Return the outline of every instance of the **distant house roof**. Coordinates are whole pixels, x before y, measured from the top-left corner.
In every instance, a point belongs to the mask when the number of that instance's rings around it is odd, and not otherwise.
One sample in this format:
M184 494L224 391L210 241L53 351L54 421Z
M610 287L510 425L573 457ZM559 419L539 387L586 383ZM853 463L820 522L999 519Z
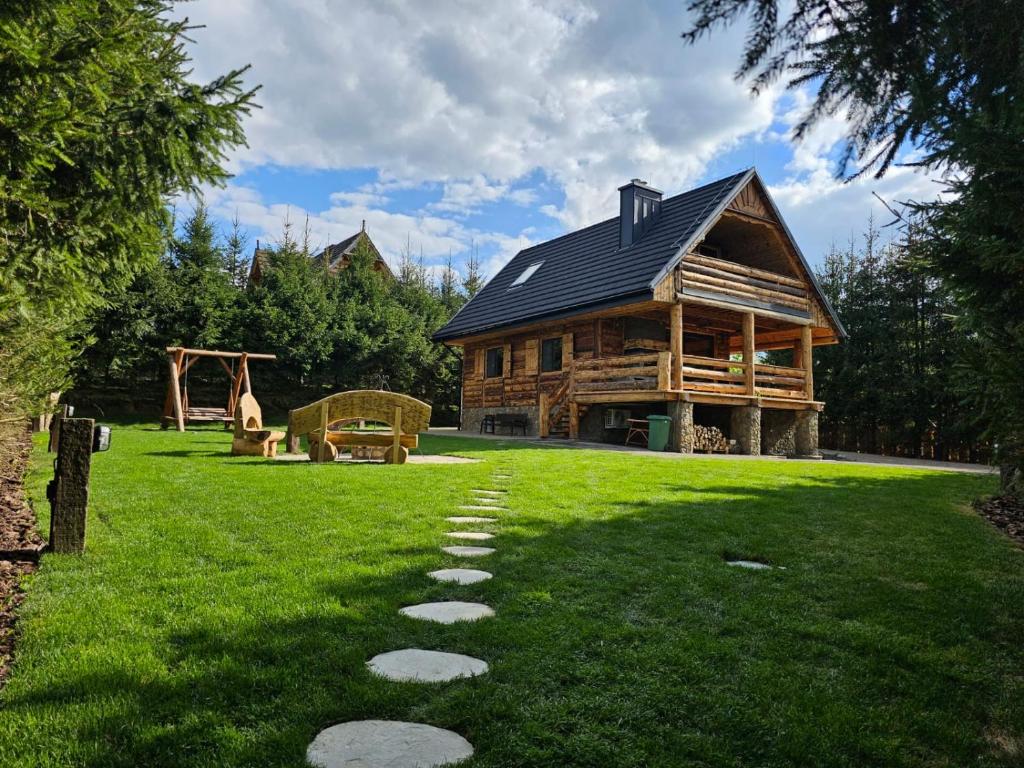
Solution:
M541 320L557 318L652 299L655 286L671 271L751 179L759 178L753 168L661 201L660 219L637 242L620 249L619 216L522 250L477 293L433 338L442 341ZM818 287L814 274L794 242L793 246L820 299L842 335L842 327ZM522 284L512 284L532 266L539 264Z
M376 259L374 267L377 271L392 275L390 269L368 234L364 228L354 234L337 243L331 244L312 257L314 261L322 262L328 271L335 272L348 267L351 262L351 257L362 239L364 240ZM258 240L250 267L249 283L257 284L270 265L271 249L261 248Z
M364 228L342 241L327 246L318 254L314 258L323 262L329 271L337 271L345 268L350 264L352 255L363 239L376 258L374 268L378 271L391 275L390 269L366 231L364 222Z

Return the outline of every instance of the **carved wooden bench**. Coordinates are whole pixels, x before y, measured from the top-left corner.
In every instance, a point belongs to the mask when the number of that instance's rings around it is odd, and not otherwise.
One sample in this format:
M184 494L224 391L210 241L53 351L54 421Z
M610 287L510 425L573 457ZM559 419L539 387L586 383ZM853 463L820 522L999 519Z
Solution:
M307 435L310 459L317 462L333 461L340 447L385 447L383 458L385 463L405 463L410 449L418 447L418 433L428 428L431 411L431 406L407 395L375 390L358 390L335 394L309 405L289 411L288 452L297 452L298 436ZM388 425L391 429L378 431L338 428L362 421L378 422Z

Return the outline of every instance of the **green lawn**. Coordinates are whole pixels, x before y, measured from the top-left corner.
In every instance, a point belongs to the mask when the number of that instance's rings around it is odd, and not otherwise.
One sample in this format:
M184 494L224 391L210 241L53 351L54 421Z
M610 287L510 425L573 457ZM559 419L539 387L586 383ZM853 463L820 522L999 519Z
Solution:
M687 460L438 437L423 440L425 450L479 458L477 464L316 466L228 456L229 434L212 429L179 434L139 425L116 428L112 452L95 457L87 555L48 556L29 586L15 671L0 698L0 766L302 766L308 742L326 725L356 718L405 719L453 729L474 743L472 766L951 766L1020 765L1024 755L1024 553L968 510L969 499L992 490L990 478L894 468L770 461ZM484 486L497 462L511 466L510 507L498 528L497 555L461 562L440 552L446 517ZM397 684L373 678L363 664L376 654L407 646L469 653L492 664L484 677L440 685ZM448 598L484 601L498 616L470 625L437 626L398 615L401 605ZM488 568L496 578L474 586L437 585L424 572L454 565ZM786 569L755 572L725 566L722 555L765 559ZM40 499L50 460L39 451L31 491Z

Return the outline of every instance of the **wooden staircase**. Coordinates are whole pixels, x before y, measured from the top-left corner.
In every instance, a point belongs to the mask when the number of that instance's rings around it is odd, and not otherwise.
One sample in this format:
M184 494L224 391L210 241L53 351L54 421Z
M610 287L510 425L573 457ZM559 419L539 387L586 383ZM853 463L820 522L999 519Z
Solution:
M563 402L554 408L549 419L549 424L548 437L559 439L568 439L569 435L569 410L567 402Z

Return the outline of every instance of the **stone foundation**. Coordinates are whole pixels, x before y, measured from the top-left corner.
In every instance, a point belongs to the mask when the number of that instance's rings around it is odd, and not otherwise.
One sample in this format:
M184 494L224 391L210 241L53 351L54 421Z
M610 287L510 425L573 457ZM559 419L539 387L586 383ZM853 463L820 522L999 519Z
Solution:
M694 431L693 403L682 401L668 402L668 414L672 419L669 438L669 451L684 453L693 453Z
M761 454L766 455L784 455L789 456L796 454L796 433L797 411L763 409L761 415Z
M595 442L611 442L609 431L604 428L604 419L606 406L594 405L589 408L579 421L578 439L582 441Z
M805 457L820 457L818 438L819 413L815 411L796 411L795 428L795 455Z
M740 453L747 455L761 455L761 407L756 406L737 406L732 408L731 415L731 438L736 440Z
M471 434L479 434L482 419L485 415L510 414L525 415L527 419L526 436L539 436L539 406L503 406L501 407L473 408L463 408L462 413L461 430ZM507 430L497 427L496 434L506 434ZM522 435L517 428L516 435Z

